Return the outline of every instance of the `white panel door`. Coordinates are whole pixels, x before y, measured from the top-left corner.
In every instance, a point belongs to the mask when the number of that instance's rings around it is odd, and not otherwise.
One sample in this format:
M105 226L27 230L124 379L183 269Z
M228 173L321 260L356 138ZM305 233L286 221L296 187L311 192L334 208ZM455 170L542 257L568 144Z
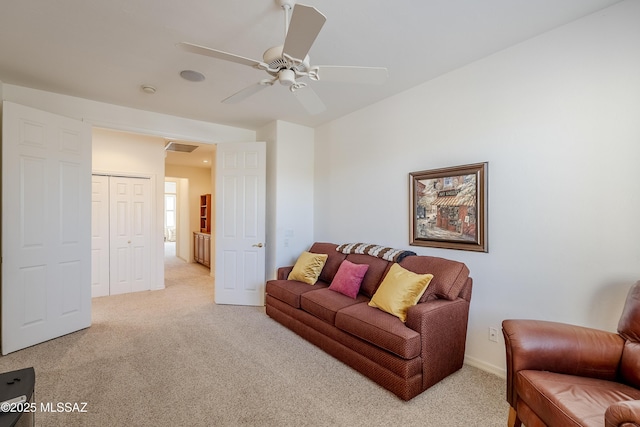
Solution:
M265 268L265 195L266 147L264 141L251 143L238 143L218 144L216 157L215 278L215 302L219 304L254 305L264 306Z
M110 242L109 225L109 177L100 175L92 175L92 248L91 291L92 297L106 296L109 295Z
M151 204L150 179L121 177L110 177L110 295L142 291L151 289L150 276L150 250L151 216L150 205Z
M8 353L88 327L91 321L91 127L85 123L5 101L3 105L2 151L2 354Z

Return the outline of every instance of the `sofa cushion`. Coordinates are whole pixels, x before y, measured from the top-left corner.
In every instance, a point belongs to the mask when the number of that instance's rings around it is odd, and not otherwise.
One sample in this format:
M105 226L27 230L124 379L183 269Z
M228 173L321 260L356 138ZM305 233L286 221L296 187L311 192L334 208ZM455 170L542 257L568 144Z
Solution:
M355 264L345 259L341 264L329 287L329 289L347 296L354 299L356 298L360 289L362 281L369 267L367 264Z
M421 349L420 334L408 327L396 317L372 307L363 302L349 306L338 311L335 318L335 326L340 329L399 356L405 359L411 359L420 355Z
M300 254L292 270L287 277L288 280L297 280L306 283L310 285L314 285L318 279L327 259L328 255L326 254L318 254L304 251Z
M607 408L612 404L619 401L640 399L640 390L628 386L620 383L599 379L554 373L546 371L523 370L518 372L516 378L518 395L546 425L568 426L602 426L604 422L604 414Z
M308 251L314 253L327 254L328 257L324 267L320 275L319 280L327 283L331 283L341 263L346 257L346 255L339 252L336 249L338 245L330 243L315 242Z
M389 268L392 263L383 259L362 254L350 254L345 258L354 264L365 264L370 265L364 277L361 285L360 292L367 297L371 298L377 289L383 278L386 274Z
M419 274L432 274L434 277L429 286L421 298L420 302L438 298L444 298L450 300L455 300L460 294L469 276L469 270L464 263L437 257L425 256L408 256L399 263L402 267Z
M362 295L358 295L355 299L334 291L329 287L304 293L300 299L300 305L303 310L323 320L334 326L336 313L340 310L351 305L363 302L367 302L369 299Z
M272 296L277 299L286 303L295 308L300 308L300 296L307 292L324 288L328 288L328 284L321 281L316 282L316 284L312 286L304 282L289 280L268 280L266 284L265 290L267 294Z
M416 305L434 276L430 274L418 274L405 269L398 264L393 264L386 275L370 302L369 306L378 308L399 318L402 322L406 321L408 307Z

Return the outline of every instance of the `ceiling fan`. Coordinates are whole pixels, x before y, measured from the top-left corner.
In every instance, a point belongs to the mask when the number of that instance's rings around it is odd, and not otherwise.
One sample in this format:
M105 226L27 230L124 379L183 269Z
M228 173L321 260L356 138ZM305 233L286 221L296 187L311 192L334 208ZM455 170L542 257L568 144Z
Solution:
M288 87L307 111L312 114L318 114L326 109L322 101L306 82L298 80L305 77L313 81L331 81L351 83L380 84L386 80L388 73L386 68L378 67L330 66L311 66L308 53L326 20L325 16L313 7L300 4L295 4L295 0L277 0L285 13L285 40L283 45L268 48L263 55L263 62L214 49L185 42L178 43L179 47L186 51L253 67L265 71L271 76L247 87L221 101L230 104L239 102L267 87L272 86L277 82Z

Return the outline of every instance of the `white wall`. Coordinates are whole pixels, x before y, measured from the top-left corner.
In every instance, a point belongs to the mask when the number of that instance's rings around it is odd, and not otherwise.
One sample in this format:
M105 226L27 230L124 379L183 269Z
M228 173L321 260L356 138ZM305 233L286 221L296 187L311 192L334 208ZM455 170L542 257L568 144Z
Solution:
M185 178L176 178L167 170L171 167L165 163L165 185L170 182L175 184L176 188L176 225L175 256L186 262L193 262L194 242L193 235L191 229L190 220L192 212L196 207L190 208L189 191L189 179Z
M640 242L637 217L640 210L640 180L636 175L640 150L640 2L629 0L442 76L413 89L315 129L315 240L340 242L363 241L408 249L409 221L408 172L488 161L489 253L412 247L417 253L461 260L469 266L474 282L467 345L467 362L504 374L504 345L488 341L488 327L499 327L503 319L520 317L556 320L615 330L627 288L640 277Z
M265 276L267 280L275 278L275 271L278 266L277 259L276 231L277 227L277 205L276 201L277 193L277 121L269 123L257 131L255 139L266 142L266 161L267 165L266 170L265 233L266 244L265 249Z
M179 206L177 218L178 228L178 239L176 243L176 255L185 261L189 262L193 262L194 256L194 246L193 235L190 228L190 224L191 210L189 197L190 191L189 180L185 178L177 178L179 184L178 189L178 200Z
M276 121L265 126L257 132L257 139L267 141L267 218L266 275L268 279L275 278L277 267L293 264L301 252L308 249L313 240L313 227L314 129L281 121Z

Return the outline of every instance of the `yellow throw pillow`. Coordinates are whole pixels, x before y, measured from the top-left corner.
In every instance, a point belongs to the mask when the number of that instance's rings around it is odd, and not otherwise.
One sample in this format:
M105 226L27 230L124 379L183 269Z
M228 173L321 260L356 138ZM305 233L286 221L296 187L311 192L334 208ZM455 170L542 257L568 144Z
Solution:
M312 285L316 283L328 257L328 254L318 254L307 252L303 252L299 257L288 277L288 280L297 280Z
M417 274L401 267L398 263L394 263L378 288L368 305L374 307L378 308L399 318L402 322L406 322L407 311L409 307L417 304L433 277L433 274Z

